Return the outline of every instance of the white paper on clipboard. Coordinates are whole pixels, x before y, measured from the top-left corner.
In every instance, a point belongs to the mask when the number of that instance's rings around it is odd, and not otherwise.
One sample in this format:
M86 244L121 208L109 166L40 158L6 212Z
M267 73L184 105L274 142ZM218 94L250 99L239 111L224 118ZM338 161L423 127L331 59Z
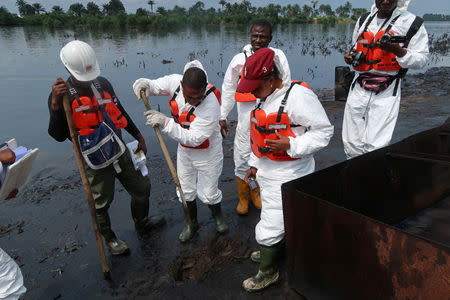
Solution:
M14 189L17 189L25 183L29 175L32 168L34 162L37 156L39 149L35 147L31 152L27 154L11 165L8 168L4 182L2 184L0 191L0 201L5 199Z

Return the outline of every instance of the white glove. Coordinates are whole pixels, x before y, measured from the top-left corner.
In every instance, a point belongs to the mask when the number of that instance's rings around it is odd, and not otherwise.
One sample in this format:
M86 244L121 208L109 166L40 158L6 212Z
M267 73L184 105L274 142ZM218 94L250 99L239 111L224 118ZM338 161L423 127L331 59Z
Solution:
M144 114L146 117L146 122L145 124L149 126L158 127L164 128L167 124L169 122L170 118L166 116L162 113L154 110L147 110Z
M141 90L143 90L144 89L147 96L148 98L149 96L150 90L149 79L145 78L140 78L136 80L133 85L133 90L135 94L139 99L141 98L140 94Z

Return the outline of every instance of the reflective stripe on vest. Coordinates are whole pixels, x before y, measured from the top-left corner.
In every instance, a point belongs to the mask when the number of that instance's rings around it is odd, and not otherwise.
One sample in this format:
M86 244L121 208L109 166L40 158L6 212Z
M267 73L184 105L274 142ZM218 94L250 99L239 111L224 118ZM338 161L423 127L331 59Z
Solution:
M284 108L287 102L291 90L296 83L307 88L310 88L305 82L293 81L291 84L284 97L277 112L273 112L266 115L265 111L260 108L263 102L261 101L253 111L252 109L250 118L251 122L250 127L250 139L252 151L257 157L266 157L272 160L279 161L285 161L296 160L299 158L293 158L288 155L286 151L270 152L270 151L265 142L266 139L271 140L277 140L278 138L276 132L283 136L287 136L296 137L291 128L299 125L291 125L287 113L284 112Z

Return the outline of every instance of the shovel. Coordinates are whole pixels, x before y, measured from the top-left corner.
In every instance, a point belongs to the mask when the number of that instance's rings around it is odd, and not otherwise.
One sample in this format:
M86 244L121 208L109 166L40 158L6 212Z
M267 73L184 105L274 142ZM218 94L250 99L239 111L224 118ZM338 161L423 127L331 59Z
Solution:
M189 226L192 227L192 221L189 213L184 194L181 187L177 173L172 161L168 150L165 142L162 135L159 127L154 127L155 132L157 136L159 142L165 158L171 173L178 192L180 196L182 203L185 215ZM143 102L147 110L150 110L151 108L148 98L145 93L145 90L141 90L140 95Z

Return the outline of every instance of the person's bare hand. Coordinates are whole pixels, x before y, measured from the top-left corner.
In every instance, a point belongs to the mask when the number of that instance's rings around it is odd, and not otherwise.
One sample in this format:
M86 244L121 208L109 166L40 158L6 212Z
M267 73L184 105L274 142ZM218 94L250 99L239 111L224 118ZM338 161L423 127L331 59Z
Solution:
M345 63L350 64L348 65L352 64L353 60L353 58L350 54L350 52L348 52L344 55L344 59Z
M142 135L140 133L138 137L137 136L138 144L136 151L135 149L135 154L142 150L145 156L147 153L147 147L144 139Z
M57 78L55 82L52 86L52 96L51 109L54 110L59 110L61 107L63 96L67 93L67 89L66 82L61 78Z
M397 56L399 57L403 57L407 52L408 51L397 43L377 43L377 46L383 50L389 52L393 53Z
M229 132L227 125L227 121L225 120L221 120L220 119L219 124L221 128L221 134L223 138L226 138L228 136Z
M265 143L267 144L267 148L269 148L270 152L274 152L285 151L289 149L290 147L290 141L288 137L280 135L277 130L275 133L277 135L278 139L274 140L269 139L265 139Z
M256 178L256 174L258 169L254 167L250 167L250 169L248 170L244 179L244 181L248 183L248 178Z

